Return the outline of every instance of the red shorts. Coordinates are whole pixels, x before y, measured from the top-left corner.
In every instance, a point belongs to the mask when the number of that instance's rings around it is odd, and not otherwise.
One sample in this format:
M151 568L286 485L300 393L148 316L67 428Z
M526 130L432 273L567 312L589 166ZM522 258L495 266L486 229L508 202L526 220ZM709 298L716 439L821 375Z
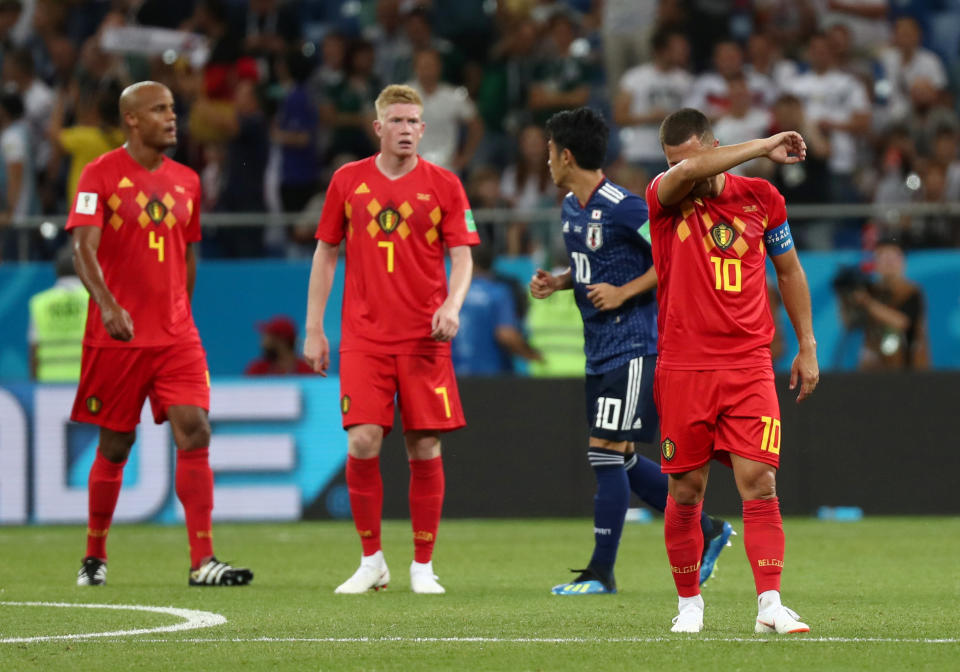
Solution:
M653 392L660 417L661 465L663 473L681 473L693 470L715 458L729 466L731 453L749 459L778 467L781 435L779 404L771 367L759 367L746 369L701 371L667 370L657 367Z
M145 398L149 397L155 421L159 424L166 420L168 407L174 405L190 405L209 410L210 385L205 352L200 342L141 348L83 346L81 375L71 417L74 421L94 424L113 431L126 432L134 430L139 422Z
M341 410L344 428L361 424L373 424L382 426L387 434L391 430L394 419L394 398L398 399L404 431L450 431L466 425L450 355L389 355L350 351L341 353L340 370Z

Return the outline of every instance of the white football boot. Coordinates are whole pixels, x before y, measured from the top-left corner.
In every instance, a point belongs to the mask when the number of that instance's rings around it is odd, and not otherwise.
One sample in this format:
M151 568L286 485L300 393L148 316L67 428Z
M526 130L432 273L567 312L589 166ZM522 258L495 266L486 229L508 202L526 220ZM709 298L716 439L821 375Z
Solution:
M415 561L411 563L410 572L411 588L414 593L425 594L444 594L445 590L443 586L438 583L438 578L434 573L432 567L432 561L425 563L419 563Z
M810 631L810 626L800 621L797 613L781 604L779 593L775 591L767 591L758 597L758 614L755 625L755 633L771 633L775 632L779 634L805 633Z
M360 566L352 576L335 589L336 594L359 594L364 593L372 589L376 591L387 588L390 578L390 573L381 550L370 556L362 556Z
M693 598L679 598L678 615L672 619L673 625L670 632L681 633L697 633L703 631L704 602L701 595L698 595Z

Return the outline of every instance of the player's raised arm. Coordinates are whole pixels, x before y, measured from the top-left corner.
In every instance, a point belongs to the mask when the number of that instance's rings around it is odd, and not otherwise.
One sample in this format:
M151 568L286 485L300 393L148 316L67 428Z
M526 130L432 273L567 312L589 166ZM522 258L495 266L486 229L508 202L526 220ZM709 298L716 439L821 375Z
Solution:
M777 274L777 279L784 306L795 331L799 346L798 352L791 365L790 389L795 389L800 384L797 401L800 402L812 394L819 381L819 368L816 352L816 344L812 324L811 300L805 274L796 251L792 249L785 253L771 257Z
M473 270L473 263L469 245L459 245L449 248L449 253L451 260L451 266L449 282L449 292L446 299L433 315L431 323L431 338L440 341L450 341L455 337L459 327L459 313L469 288Z
M799 133L788 131L765 138L726 146L719 146L719 141L714 138L707 118L697 110L685 108L668 116L660 126L660 139L669 167L657 183L657 195L661 204L667 206L678 203L689 195L702 196L696 192L699 185L707 185L723 172L754 158L766 157L778 163L788 164L802 161L806 154L806 146Z
M325 308L332 286L337 260L339 246L319 240L314 254L309 282L306 317L306 335L303 349L305 358L315 371L325 376L330 364L329 345L323 326Z
M74 264L78 275L92 298L100 308L103 324L110 337L122 341L131 341L134 336L134 325L131 316L116 300L106 284L101 266L96 255L101 241L102 229L92 226L79 226L73 232Z

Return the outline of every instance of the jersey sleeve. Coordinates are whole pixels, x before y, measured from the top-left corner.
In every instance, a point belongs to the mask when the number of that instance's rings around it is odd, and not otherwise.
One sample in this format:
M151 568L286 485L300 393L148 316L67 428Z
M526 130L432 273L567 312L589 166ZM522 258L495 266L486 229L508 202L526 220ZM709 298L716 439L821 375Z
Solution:
M767 209L766 213L767 219L767 223L766 230L772 230L782 225L787 219L785 200L781 193L772 184L766 183L769 189L767 203Z
M630 194L616 207L613 213L613 223L625 239L646 248L650 248L649 221L649 210L646 202L638 196Z
M439 225L444 242L448 248L465 245L473 246L478 245L480 241L473 215L463 187L459 179L451 173L443 188L442 217Z
M104 196L102 172L101 164L95 162L85 167L78 183L74 202L69 213L66 227L66 231L81 226L95 226L103 229L104 217Z
M338 171L332 178L327 190L320 219L314 237L331 245L339 245L344 236L344 229L347 205L342 194L342 174Z
M202 202L202 185L198 175L194 174L195 187L194 192L194 199L189 207L190 217L186 229L184 237L187 243L192 243L199 242L202 237L202 233L200 223L200 206Z
M652 221L661 215L664 209L659 200L657 192L659 182L664 173L659 173L648 185L645 193L646 199L646 204L648 211L648 219Z

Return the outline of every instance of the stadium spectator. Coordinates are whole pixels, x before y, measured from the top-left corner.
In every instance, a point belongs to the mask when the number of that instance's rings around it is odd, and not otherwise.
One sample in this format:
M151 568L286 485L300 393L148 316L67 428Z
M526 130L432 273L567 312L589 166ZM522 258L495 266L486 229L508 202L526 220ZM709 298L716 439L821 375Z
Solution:
M653 46L653 33L657 26L658 11L661 4L658 0L605 0L602 4L602 29L603 61L608 90L614 92L626 72L641 63L650 60L650 47Z
M405 445L410 462L410 504L415 556L410 568L411 589L417 593L445 593L433 572L432 556L441 515L444 487L440 434L465 425L448 344L457 333L459 311L469 286L472 266L469 246L480 244L467 200L457 176L418 157L416 149L426 127L421 120L422 101L411 87L390 84L376 99L377 118L373 126L380 140L380 153L337 170L329 186L316 236L318 240L309 283L304 355L320 374L329 368L329 344L322 324L341 242L346 239L346 275L342 326L340 378L342 423L347 432L348 454L346 472L352 515L364 552L359 569L334 592L362 593L385 586L390 580L380 541L383 488L378 460L384 437L394 423L394 400L399 395ZM449 291L443 250L450 250Z
M71 246L66 244L56 253L55 266L56 280L53 286L32 296L29 301L29 327L28 336L31 379L41 382L77 382L80 376L82 348L88 305L89 294L76 274Z
M825 34L817 33L810 38L807 47L807 60L811 70L797 76L792 83L789 91L804 103L804 114L808 121L817 124L819 128L829 139L830 153L828 160L830 175L829 201L841 203L860 201L860 194L854 182L854 172L858 163L858 143L870 130L871 116L868 95L863 85L851 74L841 71L835 67L831 50Z
M500 183L500 192L512 208L530 210L541 208L554 204L557 199L557 190L550 177L547 159L547 141L542 127L531 124L526 126L520 131L518 139L518 149L516 161L505 168Z
M223 117L220 121L222 129L228 139L222 165L221 190L217 198L215 209L222 212L262 212L266 211L265 202L264 171L267 165L269 150L269 128L255 84L249 80L243 80L235 86L232 115ZM263 254L263 226L245 226L240 228L220 229L210 234L208 244L217 246L221 254L234 257L257 257Z
M774 164L767 176L788 203L822 203L829 189L829 171L827 163L830 152L829 142L816 124L810 122L805 116L803 103L793 94L782 94L774 105L772 131L779 132L791 130L800 133L807 145L806 159L802 162L791 164ZM795 239L799 248L829 249L832 245L833 224L825 219L806 221L794 228Z
M931 158L932 162L941 166L945 172L945 197L947 201L960 201L960 140L957 129L945 127L940 129L935 137Z
M769 34L773 43L788 53L793 53L817 28L817 0L754 0L754 32Z
M472 280L460 313L460 328L451 345L453 363L458 376L491 376L512 374L514 370L513 357L535 362L543 361L543 355L531 346L521 330L521 324L516 311L513 289L509 283L495 274L493 270L493 252L489 245L481 245L473 252L474 264Z
M469 201L474 209L478 235L485 245L489 246L495 254L520 254L528 249L526 239L527 229L525 221L506 225L500 219L489 219L483 214L489 212L504 211L513 206L501 194L501 173L493 166L478 166L471 171L465 187Z
M776 44L769 33L759 32L754 32L749 37L746 50L747 61L744 70L746 75L758 74L764 76L774 85L776 94L784 90L799 70L796 62L782 55L783 45Z
M895 20L892 45L883 49L879 56L884 84L888 94L888 118L893 121L900 121L908 116L911 104L912 89L919 81L925 81L935 90L938 97L940 92L944 90L948 82L945 69L940 59L934 52L921 46L922 36L919 25L914 18L905 16Z
M285 56L286 50L300 50L301 32L298 14L298 3L279 0L250 0L239 5L242 12L240 23L243 29L243 51L258 60L258 69L268 81L275 83L278 78L277 70L279 63Z
M854 48L849 27L841 23L830 26L825 32L833 57L836 68L852 75L867 86L872 85L877 68L875 60ZM882 84L878 87L874 87L874 93L878 100L888 95Z
M441 78L447 81L460 82L461 59L454 45L449 41L434 34L430 13L426 5L414 1L401 4L403 19L403 31L401 41L396 45L395 58L388 82L407 82L415 77L415 57L419 51L431 49L440 54L443 65Z
M297 328L293 320L284 315L277 315L268 321L257 324L257 330L261 335L261 356L248 364L244 372L245 375L270 375L313 374L314 370L307 361L298 355L296 350Z
M49 134L55 145L53 164L58 164L60 156L65 155L69 162L69 171L66 188L66 196L59 211L66 210L74 201L77 185L84 167L99 156L123 144L124 137L119 125L116 110L117 93L109 89L99 91L92 95L82 95L74 83L69 92L62 89L58 90L56 100L49 124ZM72 125L63 127L69 101L75 106L75 119ZM52 172L56 174L56 169L52 166Z
M813 0L816 7L820 30L824 30L837 23L843 24L849 28L855 49L871 54L888 41L890 33L888 18L890 7L890 0Z
M695 78L690 91L684 103L685 106L701 109L712 119L717 119L728 110L730 105L728 79L735 75L744 74L743 52L738 43L732 40L722 40L714 46L713 70L702 73ZM775 99L776 93L774 84L769 77L758 72L749 72L745 75L748 88L755 104L768 108Z
M345 77L339 84L328 90L328 95L319 108L321 124L330 129L329 143L326 149L326 160L329 164L341 155L355 159L369 154L374 148L372 125L373 116L370 110L380 84L373 72L374 58L374 46L365 41L354 41L348 48L345 64Z
M409 46L403 31L403 17L400 10L401 6L401 0L379 0L376 4L376 20L364 34L365 39L376 45L374 72L380 81L384 82L403 81L395 79L395 67L402 60L410 57Z
M582 106L588 101L590 93L587 65L582 54L573 49L579 27L570 12L562 11L553 14L547 24L547 39L544 50L535 67L530 85L527 105L533 116L533 122L541 125L553 114L564 109Z
M470 98L465 87L455 87L441 80L442 62L440 53L432 49L424 49L415 54L415 79L408 84L418 92L424 104L423 120L431 130L420 143L420 153L424 159L459 174L463 173L473 158L483 136L484 129L474 104Z
M769 110L755 105L745 77L741 74L731 76L727 79L729 106L726 112L714 124L715 137L724 145L736 144L764 136L770 127L771 117ZM769 162L760 157L733 167L728 172L739 175L750 176L758 176L769 169Z
M688 70L689 44L682 32L669 28L660 28L651 37L652 61L629 68L620 80L614 104L613 120L620 128L621 154L629 163L642 167L650 179L666 168L658 138L658 125L666 115L682 106L683 101L691 92L693 78Z
M918 79L911 85L909 93L909 113L904 122L919 155L926 158L932 153L935 137L941 128L960 130L960 123L952 101L945 101L932 83L925 79Z
M853 292L853 303L861 309L865 337L859 364L860 370L924 369L929 367L929 356L926 332L926 311L924 293L920 287L906 278L904 251L896 237L884 237L879 240L874 251L876 281Z
M316 135L318 124L317 111L306 84L311 65L298 49L286 52L284 61L279 70L286 91L272 125L271 136L273 143L280 148L280 192L282 207L285 212L300 212L317 190L318 168Z
M24 118L24 107L21 97L15 93L5 93L0 96L0 159L2 159L4 171L3 208L0 212L0 230L9 229L10 225L19 223L26 217L37 212L35 160L35 151L28 123ZM0 260L16 258L17 252L15 232L7 230L4 239L4 244L0 254ZM28 231L23 231L16 235L26 235Z
M37 171L45 168L50 156L50 144L46 130L54 103L54 94L50 87L35 73L32 53L26 50L19 49L5 55L3 59L3 82L7 91L19 94L23 102L24 118L28 125L33 155L33 166Z

